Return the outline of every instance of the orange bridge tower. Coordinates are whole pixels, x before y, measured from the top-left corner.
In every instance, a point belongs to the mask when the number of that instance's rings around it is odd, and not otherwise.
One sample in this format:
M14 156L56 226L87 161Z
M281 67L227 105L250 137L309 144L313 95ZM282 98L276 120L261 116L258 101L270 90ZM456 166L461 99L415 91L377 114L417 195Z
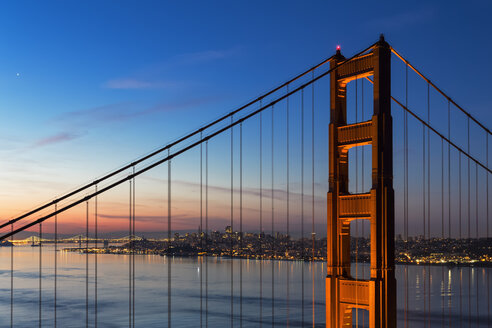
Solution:
M328 211L327 220L327 266L326 289L326 326L331 328L352 327L352 309L363 309L369 311L369 328L389 328L396 327L396 283L394 269L394 205L391 102L391 49L382 36L380 40L369 53L358 56L331 72L329 143L329 190L327 200ZM374 104L372 120L354 124L347 124L347 116L346 87L349 82L373 75L373 90ZM361 280L351 276L350 241L350 223L354 220L370 220L370 280ZM372 186L369 192L353 194L348 192L349 173L348 152L350 148L364 145L372 145ZM334 68L345 59L337 49L337 53L330 65Z

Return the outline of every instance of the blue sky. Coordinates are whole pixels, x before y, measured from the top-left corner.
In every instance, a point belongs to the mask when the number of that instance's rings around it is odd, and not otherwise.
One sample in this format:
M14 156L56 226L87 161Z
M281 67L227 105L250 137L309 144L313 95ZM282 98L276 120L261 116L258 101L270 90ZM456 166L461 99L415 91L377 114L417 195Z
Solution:
M490 126L492 101L490 97L492 65L487 64L491 51L489 16L492 6L489 1L417 1L413 3L383 1L376 4L364 1L329 2L325 1L74 1L13 1L0 3L0 163L3 188L0 201L8 204L1 215L10 216L92 179L182 135L240 105L333 54L336 45L341 44L343 53L350 55L376 41L380 33L384 33L388 41L481 121Z

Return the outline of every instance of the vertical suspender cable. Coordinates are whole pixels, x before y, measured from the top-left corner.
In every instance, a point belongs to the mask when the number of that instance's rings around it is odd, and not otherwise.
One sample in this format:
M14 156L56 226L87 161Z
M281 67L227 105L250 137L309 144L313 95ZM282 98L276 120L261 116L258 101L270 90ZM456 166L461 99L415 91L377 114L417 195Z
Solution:
M447 167L448 175L448 180L447 184L448 190L448 238L451 239L451 219L452 215L451 208L451 146L449 142L448 143L447 157L448 161ZM451 118L450 101L448 98L448 113L447 117L448 121L448 140L451 140ZM448 309L449 325L451 328L452 321L451 310L451 306L452 294L449 290L448 303Z
M451 146L449 142L448 144L448 238L451 238L451 157L451 153L450 155ZM450 117L450 102L448 99L448 140L451 140L450 134L451 130Z
M487 221L486 229L487 229L486 233L486 237L489 238L489 182L488 184L489 178L489 173L488 175L486 171L486 223ZM489 135L490 134L486 133L486 163L488 168L489 166L489 148L488 143Z
M445 140L441 139L441 242L445 241L444 240L444 141ZM441 326L444 327L444 321L445 317L444 316L445 298L444 287L442 287L441 290ZM441 264L441 285L444 286L444 266Z
M171 273L172 275L171 266L171 227L171 158L168 162L168 204L167 208L168 212L168 250L167 254L168 266L168 328L172 327L171 326L172 313L171 308L172 304L171 303ZM168 149L168 158L170 154L170 149Z
M205 192L205 229L206 233L205 238L206 236L206 249L207 251L205 259L205 327L208 328L208 259L209 253L208 255L209 250L208 243L209 236L208 223L208 139L205 144L205 154L206 152L205 161L205 185L206 183Z
M303 326L304 324L304 281L304 250L305 246L304 239L304 89L301 89L301 240L301 287L301 320Z
M132 327L132 278L131 280L132 274L132 259L131 255L132 249L132 182L133 181L129 180L129 224L128 228L129 232L128 241L128 247L129 251L128 256L129 263L128 272L128 277L129 293L128 297L129 303L128 301L129 306L128 310L129 314L128 319L128 323L130 328Z
M259 199L259 208L260 238L260 288L259 305L260 303L259 315L260 327L262 327L262 315L263 305L262 307L263 299L262 281L263 276L262 272L263 268L263 260L264 256L263 251L263 228L262 224L263 206L262 191L263 193L262 182L262 146L263 142L262 131L262 112L260 112L259 127L260 131L259 132L260 145L259 146L260 157L259 170L259 179L260 177L259 186ZM262 103L260 99L260 108L262 107Z
M357 280L359 279L358 270L358 242L359 224L358 220L355 220L356 229L355 240L355 268L356 266L355 275L355 279ZM358 160L359 162L358 155L358 143L355 146L355 156L356 154L355 163L356 161L355 170L355 191L356 195L359 192L358 187ZM359 123L358 122L358 77L356 74L355 85L355 124ZM358 290L356 287L355 291L356 297L356 306L355 310L356 322L356 327L360 326L359 325L359 320L358 316L359 312L358 307Z
M57 326L57 272L58 269L57 266L58 238L58 223L57 216L56 214L54 219L55 223L55 231L54 252L54 327L56 328ZM57 203L55 203L55 213L57 210Z
M451 151L450 153L451 147L449 142L448 145L448 157L447 155L448 163L448 184L447 182L448 190L448 238L451 239ZM450 114L450 102L448 99L448 140L451 140L450 131L451 133L451 126L450 121L451 123ZM448 302L448 308L449 326L451 326L451 304L452 296L450 292L449 291Z
M94 206L95 214L94 212L95 224L95 243L94 272L94 313L95 317L94 320L94 324L95 328L97 328L98 319L97 314L98 316L98 260L98 204L97 196L96 194L94 201ZM97 183L95 186L95 190L97 193Z
M431 175L430 158L430 131L427 127L427 237L430 243L431 238L430 227L430 220L431 222L430 211L431 200L430 189L430 179ZM430 264L427 264L427 269L429 273L427 277L428 294L427 295L427 314L428 312L427 321L430 328L430 306L431 284L431 275ZM427 124L431 125L430 124L430 86L427 82Z
M486 235L488 241L489 235L489 175L486 171L486 212L487 230ZM487 321L489 328L491 325L490 318L491 320L490 307L490 285L489 280L490 273L487 273L487 314L488 312ZM488 141L489 135L490 134L486 133L486 159L487 167L489 167L489 150Z
M88 249L89 237L89 201L86 201L86 233L85 240L86 238L85 247L86 269L86 281L85 279L86 287L86 328L88 328L89 324L89 253Z
M311 134L312 140L312 191L312 229L311 233L312 237L312 263L311 261L312 273L312 324L313 328L315 327L315 274L314 270L315 250L315 229L314 231L315 223L315 179L315 162L314 153L315 145L314 147L315 129L314 120L315 110L315 106L314 81L312 84L312 114L311 112L312 119L311 123L312 135ZM315 72L313 69L312 76L313 81Z
M361 152L361 189L363 193L364 191L364 147L362 147ZM361 120L364 121L364 79L362 79L361 82ZM365 232L364 230L365 222L363 221L361 229L362 239L365 243ZM362 327L364 328L365 326L365 311L362 311ZM362 266L362 271L361 276L364 281L365 278L365 268L366 267Z
M12 243L10 251L10 266L11 264L10 271L10 299L10 327L12 328L13 326L13 300L14 300L13 296L14 290L13 280L14 274L13 276L14 268L14 252L13 254L14 249L14 245ZM13 222L11 225L11 233L14 229L13 228ZM14 236L12 236L12 242L14 238ZM55 211L56 209L56 203L55 205ZM55 317L56 319L56 314Z
M273 253L272 260L272 284L271 288L272 298L272 327L276 326L275 325L275 301L274 297L275 293L275 282L274 278L275 270L276 245L276 240L274 228L274 107L272 104L271 111L271 134L272 138L271 147L272 158L271 165L271 215L272 239L272 255Z
M135 326L135 252L136 252L135 248L136 244L135 231L135 194L136 190L135 177L135 166L133 166L133 186L132 193L133 191L132 198L132 241L133 239L132 246L132 327L134 328Z
M424 125L422 127L422 152L423 150L422 157L422 167L423 171L422 178L423 176L422 187L423 185L422 194L422 206L423 234L423 238L425 241L426 233L426 183L425 179L426 175L426 168L425 166L426 162L425 160L426 154L425 150L426 146L425 141L425 135L426 129ZM424 287L425 289L425 285L424 283Z
M203 143L200 143L200 227L199 231L200 245L200 251L203 255L204 248L203 250ZM203 263L202 258L199 257L200 265L200 327L203 327ZM202 140L202 132L200 132L200 140Z
M468 157L467 164L468 184L467 191L468 201L467 199L468 223L468 242L470 242L471 232L471 202L470 190L471 186L471 178L470 173L471 175L470 168L470 161ZM470 120L468 116L467 123L467 151L469 155L470 153Z
M423 234L423 240L425 243L426 235L426 142L425 144L426 136L426 129L425 125L422 125L422 167L423 171L422 178L422 204ZM424 313L424 327L427 322L427 301L426 296L427 294L426 269L424 266L423 271L423 281L424 291L423 295L424 303L423 307Z
M468 219L468 232L467 236L468 240L468 246L469 244L468 250L470 253L471 249L471 189L471 180L470 161L469 157L467 161L468 177L468 182L467 193L468 199L467 203ZM469 326L471 326L471 269L468 272L468 318ZM467 151L470 155L470 119L468 115L467 124Z
M430 131L427 127L427 229L428 239L432 238L431 237L430 224L431 219L430 215L431 203L430 184L431 172L430 146ZM430 126L430 86L431 85L427 84L427 98L428 105L427 116L427 122ZM429 286L429 292L430 290L430 284ZM430 278L430 273L429 276ZM430 296L430 291L429 294ZM429 324L430 326L430 321Z
M476 209L475 210L475 221L476 229L475 233L477 240L479 236L479 227L478 210L479 206L478 193L478 164L475 164L475 188L475 205Z
M445 140L441 139L441 239L444 239L444 141Z
M231 258L230 261L230 320L231 328L233 328L234 316L234 308L233 291L234 293L233 284L233 269L234 271L233 254L234 245L233 241L234 229L233 223L234 213L234 193L233 189L234 183L233 185L234 179L233 175L234 173L234 158L233 160L234 152L234 130L232 125L231 128L231 135L230 144L231 150L230 148L231 153L230 170L230 222L231 230L230 237L230 248L231 246L230 253ZM231 116L231 123L233 123L233 116Z
M290 149L289 134L289 97L287 97L286 102L286 215L287 225L286 229L287 239L287 250L290 250L290 183L289 178L290 172L289 153ZM286 297L287 295L286 304L286 324L288 328L290 324L290 264L286 271L287 276L286 287ZM289 85L286 85L287 93L289 93Z
M408 114L406 110L403 114L403 145L404 153L403 151L404 165L403 164L404 175L403 180L404 188L403 195L404 193L403 212L403 227L405 238L405 250L408 252L408 184ZM408 282L408 262L405 265L405 289L404 322L404 327L407 328L408 326L409 305ZM405 107L408 108L408 66L409 65L405 64ZM361 182L364 183L364 177Z
M461 241L462 237L462 179L461 174L462 176L461 157L461 152L458 152L459 161L458 166L459 164L459 172L458 176L459 182L459 188L458 186L459 192L459 238Z
M461 159L461 152L458 152L459 166L459 172L458 176L459 180L459 230L459 238L461 243L462 241L462 209L462 194L461 190L462 185L462 181L461 174L462 176ZM460 309L459 311L460 317L460 328L461 328L462 324L462 269L461 266L459 269L460 275L459 297L460 297L459 305Z
M39 328L43 327L42 326L42 223L40 223L39 226Z
M478 166L479 165L475 164L475 189L476 187L475 194L475 198L476 202L475 203L476 207L475 211L476 217L476 240L477 242L479 237L478 232L478 204L479 206L478 199ZM476 283L476 308L477 328L479 325L479 318L480 320L479 311L479 287L478 270L475 270L476 274L475 285Z
M239 236L240 240L239 244L240 248L240 254L244 253L243 252L243 200L242 195L243 197L243 151L242 146L243 126L240 122L240 232ZM239 260L240 267L239 271L240 275L240 327L242 328L243 320L243 284L242 267L243 261L241 257Z
M459 277L460 281L459 292L460 297L459 308L459 316L460 328L462 327L462 291L462 273L463 271L461 267L460 266L459 273ZM461 239L460 240L461 242Z

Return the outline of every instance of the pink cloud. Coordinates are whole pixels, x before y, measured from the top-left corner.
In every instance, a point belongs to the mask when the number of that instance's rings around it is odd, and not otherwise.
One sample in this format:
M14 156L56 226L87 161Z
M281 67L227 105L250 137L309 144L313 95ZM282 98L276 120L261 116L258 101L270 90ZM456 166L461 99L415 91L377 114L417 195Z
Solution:
M110 80L104 83L103 87L111 89L159 89L171 87L176 86L176 83L160 81L148 81L131 78L122 78Z
M35 142L32 148L36 147L40 147L58 143L73 140L80 136L79 135L67 132L62 132L55 135L41 139Z

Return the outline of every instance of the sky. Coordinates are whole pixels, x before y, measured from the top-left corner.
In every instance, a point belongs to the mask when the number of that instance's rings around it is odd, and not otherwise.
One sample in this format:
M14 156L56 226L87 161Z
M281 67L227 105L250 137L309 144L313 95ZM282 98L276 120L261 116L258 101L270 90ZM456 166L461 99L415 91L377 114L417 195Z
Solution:
M326 1L111 1L13 1L0 3L0 177L3 187L0 193L0 218L10 218L125 164L230 111L332 55L338 44L347 57L374 43L383 32L387 41L490 129L492 100L490 96L492 65L487 64L491 51L489 15L492 5L489 1L416 1L412 3L389 1L347 1L335 3ZM165 206L166 186L162 195L141 194L140 222L142 230L159 229ZM127 205L121 196L114 196L104 214L107 228L122 229ZM194 172L191 179L183 161L175 198L185 209L189 207L186 196L190 194L190 179L196 182L200 177ZM217 204L216 222L219 227L228 223L227 205L223 209ZM147 180L155 182L156 191L166 179L166 168L162 168ZM214 184L220 200L220 190L230 182L217 173ZM80 229L80 209L66 224ZM192 221L179 227L183 229L196 229L197 207ZM320 183L316 203L323 207L324 184ZM251 195L255 195L254 186L250 185ZM118 216L120 225L111 222ZM157 214L150 208L163 210ZM183 212L177 208L176 218Z

